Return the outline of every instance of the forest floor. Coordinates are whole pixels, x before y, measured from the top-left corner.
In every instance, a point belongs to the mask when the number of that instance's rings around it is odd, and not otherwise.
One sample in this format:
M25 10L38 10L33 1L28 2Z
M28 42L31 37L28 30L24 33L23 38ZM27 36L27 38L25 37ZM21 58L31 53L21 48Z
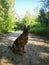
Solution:
M12 50L8 48L8 46L13 44L14 40L23 32L18 31L14 32L5 34L0 34L0 65L49 65L49 40L44 37L35 35L33 34L29 34L28 39L29 37L28 42L25 46L25 51L27 52L22 55L24 56L17 55L19 54L15 54L11 51Z

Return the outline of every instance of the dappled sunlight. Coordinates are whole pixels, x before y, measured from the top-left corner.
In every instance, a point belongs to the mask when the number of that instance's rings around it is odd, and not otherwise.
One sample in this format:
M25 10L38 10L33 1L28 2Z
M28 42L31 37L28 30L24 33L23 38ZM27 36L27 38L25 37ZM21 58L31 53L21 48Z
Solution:
M0 0L0 65L49 65L49 0Z
M10 40L14 41L17 37L8 37L8 40Z
M44 52L40 52L39 55L39 57L44 58L49 58L49 53Z
M0 42L0 53L1 65L28 65L26 64L27 62L28 61L24 61L27 59L23 56L21 56L17 54L15 54L9 49L5 43L3 43L1 44Z
M1 64L4 65L28 65L26 64L31 65L36 65L34 64L39 65L41 65L41 63L45 65L44 63L48 62L47 63L49 63L49 61L47 61L47 60L48 59L49 60L48 58L49 58L49 43L48 45L49 41L43 39L39 37L34 35L32 36L30 36L29 34L28 39L29 37L28 42L25 46L25 47L24 51L27 52L23 54L23 56L18 55L20 54L15 54L8 48L9 44L11 46L15 39L17 39L17 37L23 32L17 32L19 31L10 33L4 35L4 38L0 40L0 54ZM47 58L46 60L45 57L46 58ZM1 50L2 50L2 51L1 52ZM46 62L45 62L45 61L46 61Z
M13 65L13 64L9 62L9 61L6 57L2 57L1 62L2 65L4 64L5 65Z
M41 39L38 37L31 36L33 37L28 39L32 41L37 41L44 42L46 40L42 39Z
M7 44L9 43L1 42L0 43L0 47L5 46L9 45Z
M10 33L6 35L4 36L6 36L8 40L15 41L13 40L17 39L17 37L21 35L22 31L18 31Z
M49 44L45 43L47 42L39 41L35 41L37 40L33 41L35 40L31 41L29 40L28 42L33 45L34 45L38 46L49 47Z

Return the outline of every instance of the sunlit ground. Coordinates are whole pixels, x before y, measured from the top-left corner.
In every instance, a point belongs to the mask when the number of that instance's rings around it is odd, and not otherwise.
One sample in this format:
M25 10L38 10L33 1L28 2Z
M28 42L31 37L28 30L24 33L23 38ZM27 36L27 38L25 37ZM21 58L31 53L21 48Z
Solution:
M49 41L39 36L37 36L33 34L34 35L30 34L29 33L29 37L28 35L29 39L28 42L25 47L25 49L26 53L22 56L20 56L17 54L13 54L13 53L9 48L8 50L8 45L12 45L14 41L22 32L18 31L17 32L13 32L8 34L4 34L4 36L0 41L0 63L3 65L28 65L26 64L31 65L36 65L34 64L38 65L42 65L40 64L45 65L49 65Z

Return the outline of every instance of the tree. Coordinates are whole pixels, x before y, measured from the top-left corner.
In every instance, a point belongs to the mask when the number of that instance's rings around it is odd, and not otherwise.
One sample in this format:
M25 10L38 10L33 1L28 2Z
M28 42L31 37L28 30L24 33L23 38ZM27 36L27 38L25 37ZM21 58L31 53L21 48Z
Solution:
M11 12L11 16L9 15L10 11L11 8L14 0L0 0L0 32L7 32L10 31L8 30L12 28L10 27L11 25L11 20L13 19L9 19L13 17L11 17L12 15L12 14Z
M40 9L40 13L38 17L38 21L43 25L46 25L47 28L48 25L48 17L47 13L45 13L44 9Z
M49 10L49 0L41 0L39 1L43 3L41 4L42 6L40 10L39 17L38 15L38 20L45 25L48 26L49 20L48 22L49 18L47 14Z
M49 9L49 0L40 0L41 3L42 1L42 7L44 10Z
M32 20L32 16L29 10L27 10L26 14L23 20L23 21L25 24L26 25L30 25Z

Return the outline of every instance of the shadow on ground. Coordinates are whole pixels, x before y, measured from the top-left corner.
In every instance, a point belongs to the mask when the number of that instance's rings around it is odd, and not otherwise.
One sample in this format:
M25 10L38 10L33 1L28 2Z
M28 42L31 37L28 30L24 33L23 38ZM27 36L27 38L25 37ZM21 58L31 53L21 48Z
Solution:
M23 56L17 55L19 54L15 54L11 51L12 50L8 48L8 45L12 45L13 41L23 32L12 32L14 33L9 33L4 35L5 37L4 38L0 40L0 65L49 65L49 44L47 44L47 39L46 41L43 39L36 36L31 36L33 37L29 36L29 38L27 45L26 43L25 50L26 52L27 53L23 54Z

